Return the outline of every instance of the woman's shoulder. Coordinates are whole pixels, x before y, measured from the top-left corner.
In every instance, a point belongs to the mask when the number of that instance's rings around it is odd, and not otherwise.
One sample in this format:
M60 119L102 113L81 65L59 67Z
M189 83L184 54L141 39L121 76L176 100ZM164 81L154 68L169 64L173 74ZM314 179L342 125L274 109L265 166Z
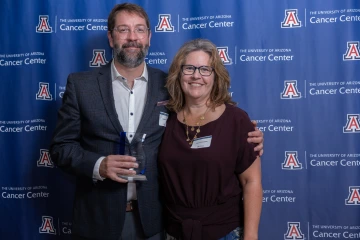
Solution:
M227 108L228 114L225 119L226 119L227 123L225 124L233 124L234 129L235 133L237 131L244 133L248 133L247 132L253 131L253 125L246 111L236 106L232 105L227 105Z
M178 122L180 122L182 121L178 119L178 113L177 113L173 111L169 111L169 114L167 122L168 123L174 124Z
M177 119L177 113L173 111L169 111L169 117L167 118L172 119Z
M242 109L237 106L228 104L226 104L226 111L230 114L236 117L245 118L249 118L249 117L246 111Z

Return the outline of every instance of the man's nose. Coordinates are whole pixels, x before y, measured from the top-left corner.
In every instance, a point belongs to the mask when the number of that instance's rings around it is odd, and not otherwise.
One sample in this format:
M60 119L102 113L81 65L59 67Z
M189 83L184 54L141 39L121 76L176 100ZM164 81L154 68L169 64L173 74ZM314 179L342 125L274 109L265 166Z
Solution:
M134 30L130 31L129 31L127 35L127 39L136 40L138 39L138 37Z

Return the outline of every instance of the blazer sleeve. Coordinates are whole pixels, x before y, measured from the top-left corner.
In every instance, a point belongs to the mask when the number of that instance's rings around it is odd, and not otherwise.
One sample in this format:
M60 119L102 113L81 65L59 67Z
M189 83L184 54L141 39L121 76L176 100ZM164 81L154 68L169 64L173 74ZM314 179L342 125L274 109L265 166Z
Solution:
M67 81L66 89L63 96L63 101L58 113L58 118L50 147L50 156L56 165L67 172L77 176L89 176L92 180L94 166L96 162L101 156L100 154L84 150L81 146L81 117L79 104L76 93L76 77L72 74L70 74Z

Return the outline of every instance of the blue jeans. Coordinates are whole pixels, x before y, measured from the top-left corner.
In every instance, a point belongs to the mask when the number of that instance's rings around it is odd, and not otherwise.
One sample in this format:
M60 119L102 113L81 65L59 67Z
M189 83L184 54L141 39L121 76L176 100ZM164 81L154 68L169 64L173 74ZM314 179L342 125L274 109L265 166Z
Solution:
M220 240L242 240L243 238L243 228L238 227L232 231L225 236L219 239Z

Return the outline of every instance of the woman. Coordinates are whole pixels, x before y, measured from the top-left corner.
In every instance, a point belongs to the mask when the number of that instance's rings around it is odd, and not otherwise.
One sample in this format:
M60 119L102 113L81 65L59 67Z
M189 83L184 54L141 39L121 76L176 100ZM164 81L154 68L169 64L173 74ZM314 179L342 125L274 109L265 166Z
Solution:
M258 230L262 201L262 192L260 159L254 151L254 146L247 142L247 133L255 130L246 113L242 110L236 107L228 92L230 81L229 75L220 58L215 45L205 39L197 39L185 43L179 50L170 66L168 80L166 85L171 96L167 107L174 112L169 117L159 154L159 173L165 198L166 223L167 239L201 240L218 239L258 239Z

